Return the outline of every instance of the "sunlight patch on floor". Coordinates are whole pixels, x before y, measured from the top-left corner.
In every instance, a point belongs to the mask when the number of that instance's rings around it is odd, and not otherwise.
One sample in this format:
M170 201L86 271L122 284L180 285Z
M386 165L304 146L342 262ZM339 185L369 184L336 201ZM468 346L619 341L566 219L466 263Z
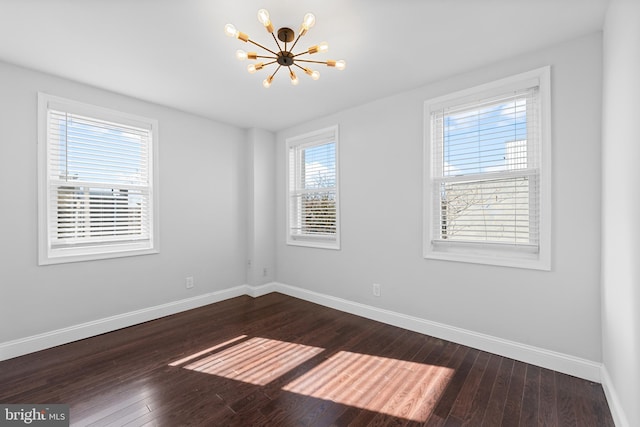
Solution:
M453 371L449 368L345 351L340 351L313 369L286 385L283 390L393 416L420 422L426 421L449 381Z
M237 337L224 342L188 356L173 362L168 365L171 366L179 366L184 364L190 361L198 358L206 354L228 345L234 342L238 341L247 337L247 335L241 335Z
M325 349L305 345L258 337L254 337L194 362L184 366L185 369L224 377L230 379L258 385L265 385L309 359L322 352Z

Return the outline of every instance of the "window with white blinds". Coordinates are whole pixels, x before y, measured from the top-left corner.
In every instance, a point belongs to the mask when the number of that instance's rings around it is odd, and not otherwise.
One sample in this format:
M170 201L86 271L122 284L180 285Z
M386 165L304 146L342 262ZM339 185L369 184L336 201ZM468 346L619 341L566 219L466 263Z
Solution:
M337 127L332 127L293 138L287 139L288 173L288 227L287 244L339 249L338 188L338 142Z
M41 127L40 144L40 264L76 261L157 252L155 225L153 154L157 124L154 120L137 117L47 95L40 94L39 102Z
M426 255L448 259L457 257L480 262L483 258L489 258L491 263L528 265L534 268L547 265L546 234L548 230L547 195L549 165L544 163L544 147L548 142L545 103L548 99L545 74L544 70L450 96L427 102L426 112L428 151L430 155L428 186L428 220L424 225L428 230L425 243Z

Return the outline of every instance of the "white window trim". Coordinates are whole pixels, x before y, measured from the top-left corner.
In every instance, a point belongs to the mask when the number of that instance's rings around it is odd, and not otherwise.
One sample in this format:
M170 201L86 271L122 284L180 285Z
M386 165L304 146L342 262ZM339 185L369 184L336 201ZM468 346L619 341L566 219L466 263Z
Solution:
M541 68L461 91L428 100L424 104L424 141L423 148L424 164L423 235L423 257L429 259L463 262L549 271L551 267L551 112L550 85L550 66ZM447 106L467 103L487 98L504 92L524 88L533 81L539 83L540 108L540 133L541 137L540 148L540 196L539 249L534 253L504 245L495 245L483 243L456 243L448 242L445 246L435 241L433 222L433 198L432 172L431 111Z
M83 103L39 92L38 97L38 256L38 265L44 265L105 259L159 253L159 199L157 190L158 176L158 124L157 120ZM149 216L151 235L149 240L142 243L138 242L115 242L111 244L92 245L52 249L49 227L49 192L47 152L48 146L48 116L50 107L73 113L118 123L144 127L151 130L150 168L149 177L150 177L149 190L151 200Z
M337 124L326 128L321 129L286 139L285 161L286 167L286 177L285 181L286 187L286 241L287 245L337 250L341 249L340 230L340 203L339 190L340 186L339 149L339 129ZM320 139L330 139L335 142L336 182L335 194L336 200L336 229L335 238L307 236L293 236L290 231L291 227L290 163L289 154L290 148L296 146L312 145L318 143Z

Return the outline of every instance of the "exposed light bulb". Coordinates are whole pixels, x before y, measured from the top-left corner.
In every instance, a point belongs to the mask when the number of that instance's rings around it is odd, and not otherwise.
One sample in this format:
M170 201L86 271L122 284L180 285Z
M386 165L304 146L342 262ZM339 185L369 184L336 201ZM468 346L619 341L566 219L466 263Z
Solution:
M260 9L257 14L259 22L266 26L270 23L270 17L269 12L265 9Z
M307 13L304 17L299 32L299 37L305 35L308 30L315 25L315 16L311 13Z
M255 73L258 70L262 69L264 65L262 62L258 62L260 63L250 64L247 67L248 72L251 74Z
M246 51L241 50L237 50L236 53L236 58L239 60L246 60L248 56Z
M313 80L318 80L320 76L320 73L317 71L312 70L308 68L304 68L305 73L310 76Z
M303 19L302 27L304 30L308 30L314 26L315 24L315 16L311 13L306 13Z
M269 33L273 33L274 29L274 28L270 20L269 12L265 9L260 9L258 12L258 18L259 22L263 24Z
M320 52L326 52L328 49L328 44L325 42L323 42L318 45L310 46L307 53L312 54L314 54Z
M226 24L224 28L225 34L230 37L237 37L237 36L239 32L238 31L233 24Z
M299 81L297 77L293 71L291 71L290 74L291 82L293 86L298 85Z
M230 24L226 24L224 28L225 34L230 37L234 37L246 42L250 39L248 35L237 30L234 25Z
M343 70L346 68L346 62L343 60L337 60L335 64L335 68L342 71Z
M272 75L263 80L263 84L262 82L264 88L269 88L271 86L273 78L273 75Z

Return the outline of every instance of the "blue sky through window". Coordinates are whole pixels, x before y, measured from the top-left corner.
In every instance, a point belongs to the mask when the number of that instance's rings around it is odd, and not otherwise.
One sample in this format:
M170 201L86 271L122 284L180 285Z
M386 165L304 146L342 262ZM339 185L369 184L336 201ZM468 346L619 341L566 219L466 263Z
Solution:
M142 131L134 129L129 130L122 126L75 117L63 116L58 122L61 175L80 182L107 183L126 185L136 185L145 182L144 174L145 136Z
M509 101L491 104L480 108L453 112L444 116L444 124L443 171L445 176L464 175L518 169L526 166L526 148L527 130L526 97L520 97Z
M304 151L304 189L314 189L331 187L335 187L336 183L336 146L335 142L328 143L307 148Z

